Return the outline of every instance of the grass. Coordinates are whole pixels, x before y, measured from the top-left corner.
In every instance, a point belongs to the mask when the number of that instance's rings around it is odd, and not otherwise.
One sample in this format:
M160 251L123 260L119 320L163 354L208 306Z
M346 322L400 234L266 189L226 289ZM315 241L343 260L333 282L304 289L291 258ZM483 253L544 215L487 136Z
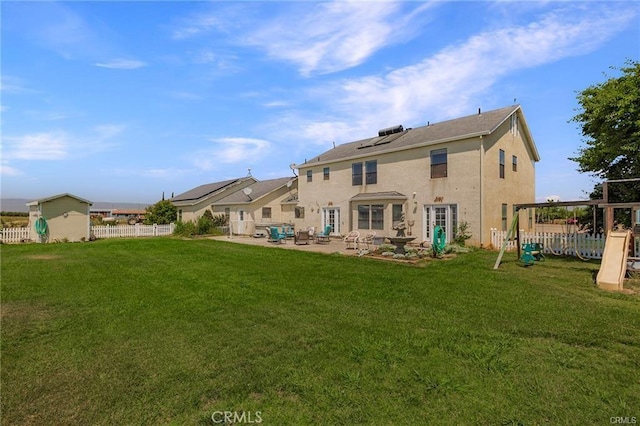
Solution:
M218 411L245 412L266 424L541 424L609 424L611 417L640 417L640 296L599 291L592 282L599 264L553 258L529 268L520 267L509 253L498 271L491 270L497 253L477 251L417 267L372 259L257 247L217 241L159 238L132 240L105 240L92 243L2 246L1 403L3 424L212 424L211 415Z

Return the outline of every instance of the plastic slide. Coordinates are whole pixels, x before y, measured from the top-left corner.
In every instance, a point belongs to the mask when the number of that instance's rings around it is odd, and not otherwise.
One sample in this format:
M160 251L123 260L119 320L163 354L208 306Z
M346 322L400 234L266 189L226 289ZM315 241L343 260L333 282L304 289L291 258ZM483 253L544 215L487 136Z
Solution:
M603 289L613 291L621 291L623 288L623 283L627 265L628 248L631 234L630 231L609 231L606 241L600 268L596 280L598 286Z

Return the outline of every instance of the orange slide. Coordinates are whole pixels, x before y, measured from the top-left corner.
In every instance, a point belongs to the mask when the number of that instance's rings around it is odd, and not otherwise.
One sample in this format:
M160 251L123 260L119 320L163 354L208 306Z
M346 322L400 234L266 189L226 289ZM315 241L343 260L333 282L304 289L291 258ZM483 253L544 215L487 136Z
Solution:
M604 290L619 291L623 290L623 283L627 266L627 260L629 243L631 235L631 231L609 231L606 241L600 268L596 280L598 286Z

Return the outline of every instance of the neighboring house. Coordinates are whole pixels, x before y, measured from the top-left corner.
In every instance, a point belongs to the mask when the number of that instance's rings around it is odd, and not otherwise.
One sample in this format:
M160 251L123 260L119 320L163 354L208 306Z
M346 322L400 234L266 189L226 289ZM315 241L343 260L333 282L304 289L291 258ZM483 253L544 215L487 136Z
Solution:
M514 204L535 202L535 164L540 158L520 105L508 107L412 129L396 126L380 130L375 137L340 145L296 166L299 171L298 206L305 216L304 225L321 228L330 224L333 234L344 234L354 229L363 234L374 232L379 236L394 236L393 224L404 215L407 225L406 233L416 237L416 242L431 241L435 224L443 227L450 242L459 223L467 221L471 238L467 243L482 246L490 243L490 228L506 229L512 220ZM522 212L521 228L533 227L532 213Z
M272 225L294 224L297 200L297 177L285 177L271 180L257 181L212 203L212 211L214 215L221 213L228 215L233 234L252 235L259 231L264 231L265 227Z
M71 194L65 193L33 201L27 203L29 210L29 224L32 241L41 242L72 241L88 241L90 237L90 210L91 202ZM46 227L42 226L46 222Z
M171 198L170 200L177 209L178 217L178 221L197 221L204 213L207 209L211 210L213 203L258 181L249 175L248 177L234 179L202 185Z

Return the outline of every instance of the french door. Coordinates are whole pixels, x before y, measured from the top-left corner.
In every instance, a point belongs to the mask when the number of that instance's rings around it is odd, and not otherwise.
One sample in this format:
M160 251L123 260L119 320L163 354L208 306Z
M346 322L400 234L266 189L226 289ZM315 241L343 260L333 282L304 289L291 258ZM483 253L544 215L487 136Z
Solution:
M433 231L435 226L439 226L445 231L446 241L449 242L453 239L455 230L457 227L457 205L445 205L439 204L437 205L424 205L423 216L423 240L431 242L433 237Z
M331 233L340 233L340 208L323 208L322 222L322 231L327 226L331 226Z

